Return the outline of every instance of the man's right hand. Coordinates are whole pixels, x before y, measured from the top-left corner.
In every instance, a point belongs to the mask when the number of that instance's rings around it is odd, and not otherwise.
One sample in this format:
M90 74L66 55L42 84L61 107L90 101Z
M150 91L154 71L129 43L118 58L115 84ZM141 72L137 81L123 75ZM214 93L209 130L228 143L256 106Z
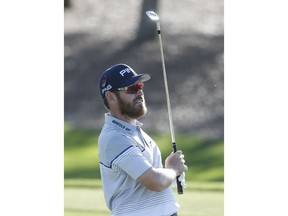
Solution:
M169 168L174 170L177 174L177 176L182 174L185 170L188 170L188 168L185 164L184 155L183 155L181 150L176 151L178 152L173 153L173 152L166 158L165 163L165 168Z

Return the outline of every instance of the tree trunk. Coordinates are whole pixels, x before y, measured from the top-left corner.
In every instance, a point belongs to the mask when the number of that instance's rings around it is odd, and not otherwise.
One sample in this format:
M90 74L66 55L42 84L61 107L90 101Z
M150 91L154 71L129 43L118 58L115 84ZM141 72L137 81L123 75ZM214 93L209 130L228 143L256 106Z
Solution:
M69 0L64 0L64 8L70 8L71 6L71 1Z
M146 12L151 10L156 12L157 13L158 4L158 0L143 0L142 2L141 15L140 13L141 18L140 20L136 38L136 41L140 43L150 40L156 37L156 23L152 21L147 17Z

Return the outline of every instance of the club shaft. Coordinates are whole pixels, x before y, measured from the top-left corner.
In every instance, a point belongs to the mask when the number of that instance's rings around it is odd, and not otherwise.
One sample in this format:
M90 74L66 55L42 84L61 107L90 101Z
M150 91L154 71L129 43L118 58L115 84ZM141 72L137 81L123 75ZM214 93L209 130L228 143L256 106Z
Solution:
M162 41L161 35L160 24L161 23L157 22L158 37L159 37L160 48L162 64L163 73L164 81L166 96L167 105L168 111L169 122L171 135L172 143L176 143L175 138L173 123L171 108L170 98L169 93L168 85L166 71L164 55ZM176 150L176 145L175 148Z
M175 138L173 122L172 115L170 99L169 91L168 86L166 71L164 55L162 42L161 33L160 24L161 23L157 22L157 28L160 46L161 57L164 81L166 96L167 105L168 111L169 122L171 135L173 152L176 152L177 150ZM179 179L179 176L176 177L177 186L177 190L178 194L183 194L183 188Z

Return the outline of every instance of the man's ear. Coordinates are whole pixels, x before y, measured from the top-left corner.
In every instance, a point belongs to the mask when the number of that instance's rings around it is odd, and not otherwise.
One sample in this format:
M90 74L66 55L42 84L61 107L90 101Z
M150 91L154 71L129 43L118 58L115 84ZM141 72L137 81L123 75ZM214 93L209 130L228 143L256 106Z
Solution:
M105 92L105 96L107 100L107 101L112 102L116 101L117 99L115 94L109 91L107 91Z

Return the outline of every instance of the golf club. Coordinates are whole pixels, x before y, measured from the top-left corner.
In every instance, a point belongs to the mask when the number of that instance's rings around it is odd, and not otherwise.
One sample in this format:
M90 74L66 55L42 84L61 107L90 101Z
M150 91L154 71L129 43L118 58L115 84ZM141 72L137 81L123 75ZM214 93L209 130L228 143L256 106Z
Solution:
M173 124L171 108L170 101L168 86L166 71L164 56L163 49L161 34L160 24L159 19L160 19L158 15L153 11L146 11L146 15L153 21L156 21L157 25L157 30L159 38L162 64L163 73L164 81L166 96L168 112L169 122L171 135L173 151L175 152L177 151L175 137ZM183 188L179 179L179 176L177 176L177 188L178 194L183 194Z

